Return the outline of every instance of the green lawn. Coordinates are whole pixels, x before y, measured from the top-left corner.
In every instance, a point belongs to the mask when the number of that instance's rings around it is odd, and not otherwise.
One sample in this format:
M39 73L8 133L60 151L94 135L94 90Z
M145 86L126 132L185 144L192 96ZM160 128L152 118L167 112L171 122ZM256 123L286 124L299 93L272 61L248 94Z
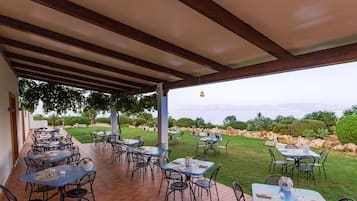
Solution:
M251 193L251 183L263 183L265 179L269 174L268 170L270 161L270 157L268 153L268 148L263 145L265 140L241 137L239 136L223 136L223 144L229 138L231 139L229 147L229 155L222 154L216 157L211 153L208 154L208 159L216 164L222 164L222 168L217 178L218 181L230 187L233 181L237 181L242 184L244 189L247 193ZM332 201L342 197L347 196L357 199L357 156L351 156L338 152L330 152L326 164L327 174L328 178L326 181L324 177L319 177L315 171L316 179L316 186L311 180L307 183L305 178L301 176L300 184L296 187L311 189L318 191L328 200ZM195 136L191 136L190 133L186 132L183 140L174 146L170 144L170 149L172 149L171 159L182 157L195 155ZM144 137L146 145L155 145L157 142L157 134L154 132L148 132L140 129L126 128L122 128L123 138L133 138L140 135ZM108 128L70 128L66 130L78 140L83 143L87 143L91 141L88 133L99 129L104 130L111 130ZM280 154L276 153L277 157ZM321 150L315 150L318 152Z

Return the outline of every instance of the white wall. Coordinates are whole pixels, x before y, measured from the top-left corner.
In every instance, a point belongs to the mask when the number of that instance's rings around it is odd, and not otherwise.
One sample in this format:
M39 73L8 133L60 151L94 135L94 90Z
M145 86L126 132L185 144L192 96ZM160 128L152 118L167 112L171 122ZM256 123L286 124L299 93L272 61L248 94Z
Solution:
M13 166L12 161L12 146L11 137L10 118L10 114L8 110L9 104L9 91L17 96L17 77L5 61L3 56L4 55L0 54L0 184L5 184L6 181L10 173ZM19 147L19 151L23 143L22 140L21 117L21 115L18 111L17 116L18 133Z

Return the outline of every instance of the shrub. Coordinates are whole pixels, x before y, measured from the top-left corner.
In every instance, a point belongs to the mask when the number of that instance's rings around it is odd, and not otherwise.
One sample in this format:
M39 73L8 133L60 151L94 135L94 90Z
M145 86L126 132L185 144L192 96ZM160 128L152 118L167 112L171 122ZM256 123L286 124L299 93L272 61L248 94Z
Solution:
M47 120L44 116L40 114L37 114L33 116L33 120Z
M230 126L231 127L235 129L238 129L243 130L247 128L247 124L245 122L237 121L233 121L235 122L231 122L227 124L225 124L226 128Z
M120 124L121 128L129 128L130 124L121 124L121 126Z
M318 132L316 131L321 128L325 129L326 127L325 123L321 121L317 120L304 119L302 120L297 120L293 122L290 126L291 126L291 131L292 136L303 136L303 132L306 130L313 130L314 132Z
M317 120L324 122L327 127L329 128L336 125L336 122L337 118L334 112L322 111L317 111L319 112L315 112L308 114L307 113L304 117L304 119L308 119Z
M208 122L205 126L206 128L211 129L216 127L216 125L215 125L210 122Z
M104 118L98 118L95 120L97 124L98 123L102 123L111 124L111 122L110 118L102 117Z
M189 118L181 118L176 121L176 126L181 127L191 127L195 125L195 121Z
M137 118L133 120L134 127L135 126L145 125L147 122L147 120L143 118Z
M286 135L290 134L289 131L289 127L292 125L290 124L277 123L275 124L274 125L272 130L274 133L278 133Z
M133 119L132 119L129 117L122 115L120 116L119 117L119 121L121 125L124 124L132 124L133 123Z
M336 133L340 141L344 144L349 143L353 143L357 144L357 115L349 115L344 117L337 122L336 129Z
M255 118L247 121L247 130L252 131L270 131L272 128L272 123L273 123L271 119L267 117L264 116L259 112Z
M80 124L84 124L89 125L90 123L90 121L85 117L78 116L74 116L72 117L65 117L64 120L64 124L67 125L73 126L73 125L77 123Z

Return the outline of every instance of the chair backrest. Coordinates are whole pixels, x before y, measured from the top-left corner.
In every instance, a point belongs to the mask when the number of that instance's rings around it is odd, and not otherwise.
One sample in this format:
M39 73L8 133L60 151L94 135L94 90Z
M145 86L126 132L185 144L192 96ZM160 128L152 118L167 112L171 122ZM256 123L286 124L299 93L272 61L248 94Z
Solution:
M79 147L77 146L72 146L70 150L72 154L80 153L79 152Z
M337 201L356 201L354 199L347 197L343 197L345 198L341 198Z
M241 200L245 201L244 193L242 188L240 184L237 182L233 182L232 186L233 186L234 193L236 197L237 201L241 201Z
M270 149L268 149L272 160L273 161L277 160L275 158L275 156L272 150Z
M324 150L320 153L320 157L319 162L321 162L321 164L324 164L328 156L329 152L330 151L326 149Z
M96 175L96 171L92 171L90 172L89 172L80 179L78 183L79 186L83 186L89 183L92 185L94 182Z
M72 154L72 156L68 158L67 163L70 164L75 164L79 162L80 160L80 155L81 157L80 153L74 153L76 154Z
M226 148L228 148L228 145L230 141L230 138L228 138L226 142Z
M297 149L298 147L294 144L288 144L284 147L287 149Z
M279 180L281 176L282 175L276 174L271 174L273 175L269 175L265 180L265 184L274 185L279 185Z
M17 199L13 193L8 189L4 186L2 185L0 185L0 188L4 194L6 199L8 200L6 201L17 201Z
M76 164L79 166L85 166L85 164L87 164L89 162L93 162L93 160L91 158L87 157L83 158Z
M173 180L184 181L183 176L184 175L180 174L182 173L174 169L169 169L171 168L165 170L165 178L169 180Z
M221 169L222 165L220 163L213 171L210 178L209 183L213 182L211 181L216 181L216 178L218 174L220 169Z

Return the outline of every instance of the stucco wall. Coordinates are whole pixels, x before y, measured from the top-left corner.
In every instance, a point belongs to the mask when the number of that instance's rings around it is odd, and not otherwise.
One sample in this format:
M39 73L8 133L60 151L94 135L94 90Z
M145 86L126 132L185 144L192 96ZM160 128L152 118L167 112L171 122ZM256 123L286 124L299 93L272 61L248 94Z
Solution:
M5 61L3 56L0 52L0 184L4 184L6 181L10 173L13 166L12 161L12 148L11 137L10 118L10 114L8 110L9 104L9 91L17 96L17 78L16 76ZM22 146L22 131L20 122L21 118L21 114L17 111L17 118L19 146L19 151Z

